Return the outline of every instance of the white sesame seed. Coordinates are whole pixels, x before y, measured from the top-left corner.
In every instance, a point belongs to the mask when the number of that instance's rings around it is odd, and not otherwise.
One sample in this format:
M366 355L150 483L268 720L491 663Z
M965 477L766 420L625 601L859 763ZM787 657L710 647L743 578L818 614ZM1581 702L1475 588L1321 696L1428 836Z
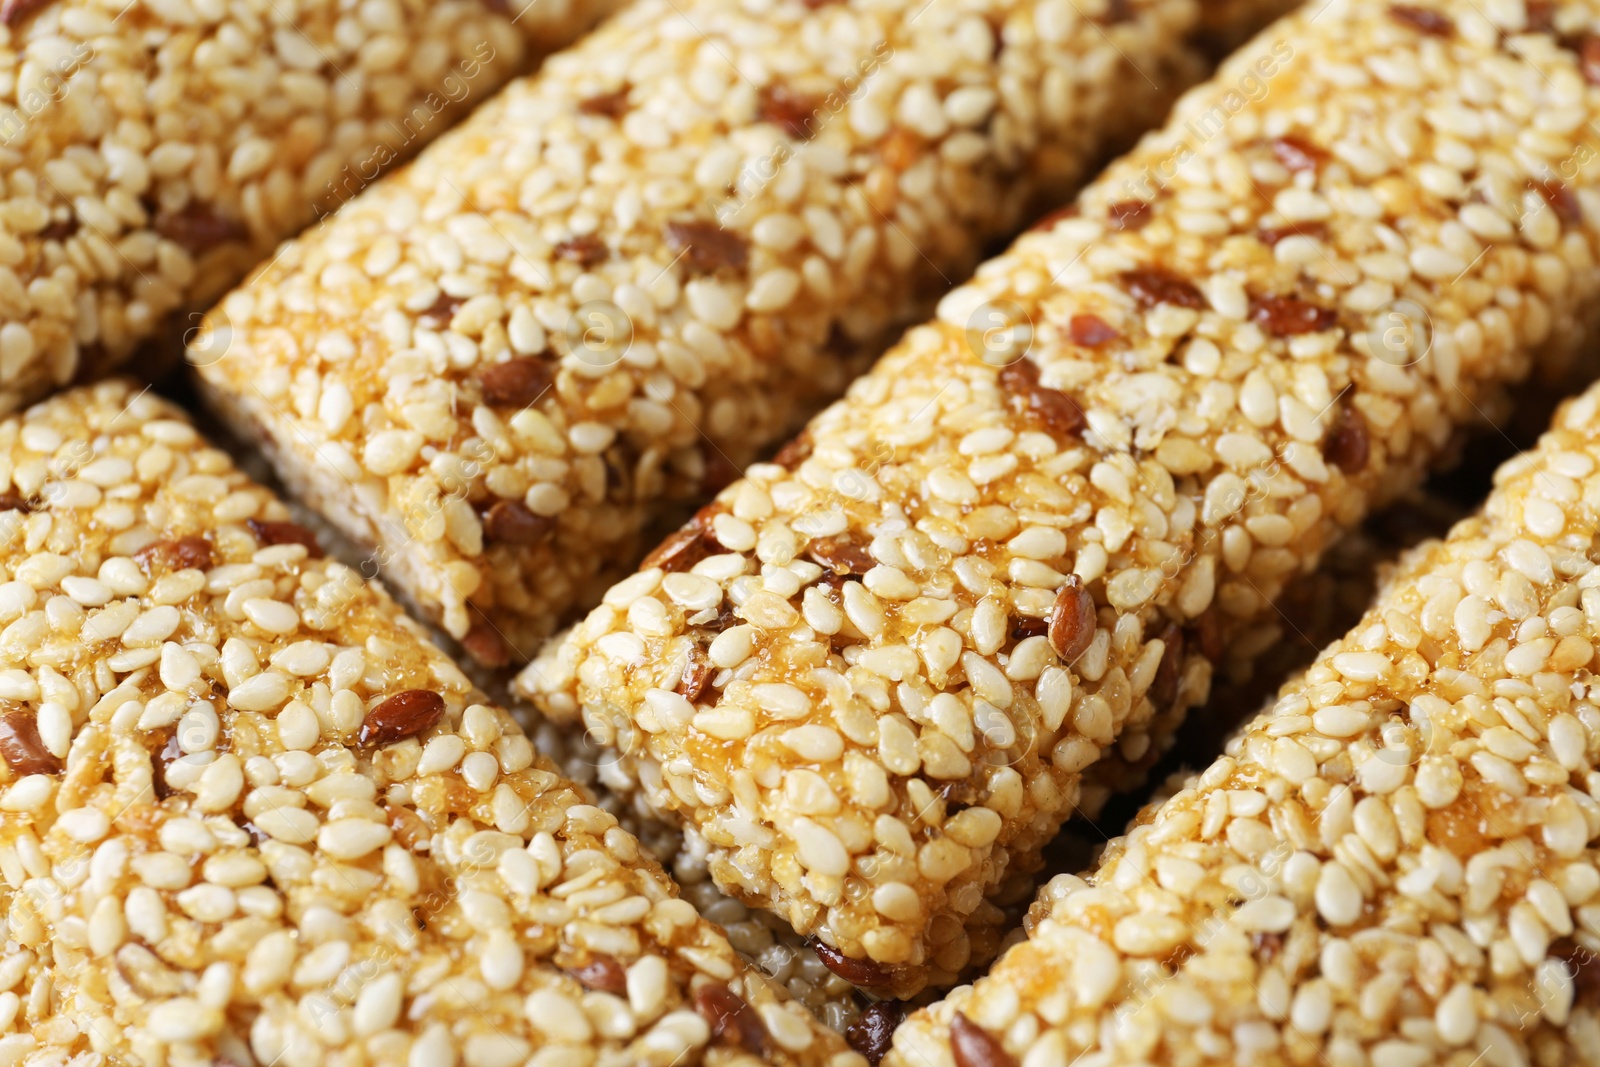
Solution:
M245 711L269 711L281 706L288 697L290 690L290 681L286 676L275 671L267 671L234 684L229 691L227 699L230 706Z
M379 975L364 985L356 999L352 1016L352 1026L358 1035L371 1036L396 1025L403 1006L403 983L400 975L393 973Z
M850 856L838 837L821 825L808 818L799 818L794 821L791 831L797 844L801 861L809 869L820 875L843 876L849 870Z
M158 1003L150 1009L146 1025L159 1040L167 1042L192 1042L200 1040L216 1032L221 1026L223 1021L221 1013L214 1009L205 1007L196 1001L184 998L177 998Z
M251 819L261 830L273 838L288 844L304 844L313 840L318 834L319 827L317 817L304 809L280 807L273 807L258 813Z
M1392 665L1387 657L1377 653L1352 653L1336 654L1330 662L1339 673L1353 681L1370 682L1380 681L1388 675L1392 669Z
M26 670L12 668L0 671L0 699L21 702L33 701L38 699L40 695L39 685Z
M245 616L264 631L273 634L289 634L298 629L300 622L298 612L291 606L278 601L258 597L246 600L242 606Z
M1353 878L1339 862L1330 862L1323 865L1316 885L1315 900L1318 911L1328 923L1338 926L1351 924L1359 918L1363 905L1362 895Z
M724 631L715 638L707 649L707 655L711 663L719 668L730 669L737 666L750 656L754 649L754 629L747 625L738 625Z

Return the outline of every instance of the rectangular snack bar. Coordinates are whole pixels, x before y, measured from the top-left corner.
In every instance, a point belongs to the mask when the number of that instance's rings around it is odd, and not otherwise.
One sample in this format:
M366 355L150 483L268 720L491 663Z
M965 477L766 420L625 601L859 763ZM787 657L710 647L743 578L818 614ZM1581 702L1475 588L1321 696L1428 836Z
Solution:
M355 5L331 0L131 3L123 0L10 0L0 11L0 156L4 179L0 184L0 413L7 413L48 391L121 362L178 308L208 304L315 216L352 197L390 163L442 133L467 101L482 99L539 55L566 44L615 5L617 0L443 0L373 0Z
M288 246L272 269L225 299L192 351L213 404L271 453L286 484L361 546L410 600L485 663L522 662L574 608L590 605L636 558L640 530L675 504L704 499L826 401L974 262L986 241L1015 229L1036 200L1061 198L1101 156L1150 124L1203 69L1196 35L1254 29L1287 3L1274 0L1198 5L1191 0L906 0L822 5L796 0L752 7L736 0L644 0L486 105L407 168L346 206L329 225Z
M728 488L518 680L541 708L615 750L610 776L707 841L716 881L831 946L842 975L900 995L955 976L995 947L998 912L984 900L1036 857L1078 801L1082 772L1112 746L1133 761L1205 694L1213 661L1258 625L1286 584L1372 506L1410 487L1500 388L1591 338L1600 201L1595 168L1600 97L1579 54L1594 8L1562 5L1555 24L1498 7L1492 22L1466 1L1423 8L1355 0L1294 14L1264 33L1180 102L1169 123L1085 190L1072 216L1053 220L983 268L775 459Z
M1058 876L1041 896L1029 940L1008 952L988 975L905 1023L886 1062L901 1067L1025 1064L1434 1064L1593 1063L1600 1052L1600 1005L1594 985L1600 941L1600 803L1595 796L1600 749L1600 688L1593 669L1600 632L1600 387L1567 405L1537 449L1503 465L1481 514L1414 554L1387 593L1213 763L1112 846L1091 877Z
M651 1065L776 1063L859 1066L860 1058L741 959L612 817L541 759L507 713L489 704L380 589L322 554L285 506L203 442L175 408L123 381L71 390L0 424L0 910L0 1062L316 1067L320 1065Z

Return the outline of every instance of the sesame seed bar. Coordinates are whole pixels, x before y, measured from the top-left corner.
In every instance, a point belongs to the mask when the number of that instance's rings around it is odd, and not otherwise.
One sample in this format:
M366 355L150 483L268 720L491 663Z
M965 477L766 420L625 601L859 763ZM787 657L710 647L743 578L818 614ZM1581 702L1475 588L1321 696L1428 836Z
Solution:
M861 1064L845 1043L743 961L614 819L540 757L506 712L491 705L378 587L322 554L285 506L202 440L174 407L121 380L69 391L0 423L0 763L0 1061L192 1065L510 1065Z
M842 5L785 0L753 7L739 0L644 0L497 97L410 166L346 206L328 226L286 247L272 271L227 297L206 329L202 375L213 404L272 453L286 484L372 553L398 589L484 663L522 662L573 610L589 607L641 554L640 530L674 502L703 501L764 449L790 434L976 262L983 242L1015 230L1035 201L1057 200L1103 155L1155 121L1174 96L1203 72L1196 31L1258 27L1288 0L1229 0L1206 22L1194 0L870 0Z
M216 3L209 0L6 0L0 14L0 202L0 413L7 413L51 390L123 362L180 308L208 305L267 256L276 244L354 195L386 166L441 133L471 100L482 99L536 57L566 44L616 4L616 0L397 0Z
M938 319L914 330L772 462L752 467L518 679L553 719L582 722L658 809L706 838L718 884L823 940L857 980L902 994L953 978L992 949L996 912L984 899L1012 873L1036 868L1038 851L1078 802L1082 772L1113 744L1130 760L1206 694L1213 661L1263 617L1286 584L1371 507L1415 486L1455 432L1537 360L1564 361L1590 333L1600 199L1595 167L1600 96L1575 45L1600 16L1592 3L1534 12L1453 2L1422 8L1349 0L1290 15L1233 56L1210 82L1183 97L1168 124L1089 186L1071 213L1027 235L940 302Z
M1600 573L1594 558L1600 527L1600 387L1566 406L1538 447L1503 466L1482 512L1412 556L1389 591L1211 765L1116 843L1092 876L1056 878L1042 903L1046 918L984 978L909 1021L895 1037L894 1065L1048 1064L1424 1064L1595 1063L1600 1056L1600 1019L1593 981L1600 941L1596 763L1600 760L1600 686L1592 669L1600 627Z

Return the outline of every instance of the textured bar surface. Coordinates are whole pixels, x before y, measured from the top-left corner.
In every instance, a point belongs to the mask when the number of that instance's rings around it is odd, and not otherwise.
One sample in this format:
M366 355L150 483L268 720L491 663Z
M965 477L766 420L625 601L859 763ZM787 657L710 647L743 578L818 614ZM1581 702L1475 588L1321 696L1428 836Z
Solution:
M537 0L526 7L468 0L370 0L358 5L323 0L218 2L214 0L16 0L0 11L0 316L0 412L7 412L72 379L121 362L177 308L209 303L267 256L275 245L370 182L382 166L441 134L466 102L483 99L533 57L569 42L614 4L614 0Z
M1143 816L1087 880L1061 875L1041 895L1029 941L1011 950L988 975L910 1020L896 1036L895 1067L1015 1063L1142 1064L1592 1064L1600 1061L1600 1005L1593 985L1600 942L1600 799L1600 683L1593 671L1600 621L1600 388L1566 406L1538 448L1503 466L1482 514L1414 553L1374 608L1178 794Z
M0 915L0 1062L57 1063L90 1051L130 1064L432 1065L609 1064L861 1063L843 1042L744 963L626 831L542 759L504 711L484 704L468 681L379 588L321 554L282 504L202 441L173 407L119 381L71 391L0 424L0 699Z
M1035 199L1060 200L1102 155L1127 142L1203 72L1194 37L1203 12L1193 0L876 0L815 6L798 0L645 0L498 97L409 167L348 206L331 225L287 247L274 269L228 298L213 318L201 357L213 402L271 452L287 484L374 555L400 591L484 662L525 661L567 613L593 603L636 557L640 530L673 502L705 498L829 399L975 262L985 241L1015 229ZM1214 3L1213 32L1258 28L1285 0Z
M1179 104L1170 122L1085 190L1074 215L1041 227L940 302L940 319L914 331L772 463L751 468L519 679L553 718L582 721L657 808L706 838L718 883L841 950L856 980L902 991L950 979L991 947L995 914L983 899L1036 855L1077 802L1081 773L1113 744L1131 761L1206 693L1213 659L1234 642L1248 644L1286 582L1372 506L1409 487L1499 388L1590 337L1600 199L1594 186L1600 94L1586 83L1576 50L1594 7L1562 5L1560 34L1501 7L1494 25L1465 0L1425 11L1365 0L1318 5L1267 30Z
M1334 543L1311 572L1293 578L1277 601L1264 632L1273 639L1264 650L1230 647L1215 667L1208 696L1180 722L1170 721L1171 734L1151 729L1149 749L1132 761L1114 747L1084 771L1076 814L1095 823L1079 834L1101 845L1126 822L1126 813L1109 822L1103 812L1108 802L1120 800L1125 806L1144 793L1153 772L1191 774L1240 730L1287 681L1301 674L1324 648L1355 625L1389 584L1404 553L1426 539L1443 537L1456 522L1473 513L1483 500L1481 491L1470 498L1454 493L1455 486L1429 485L1428 490L1407 494ZM1076 870L1088 864L1064 865L1055 858L1059 852L1053 843L1046 857L1050 872ZM1480 481L1486 487L1495 465L1490 463ZM1549 410L1540 425L1549 426Z

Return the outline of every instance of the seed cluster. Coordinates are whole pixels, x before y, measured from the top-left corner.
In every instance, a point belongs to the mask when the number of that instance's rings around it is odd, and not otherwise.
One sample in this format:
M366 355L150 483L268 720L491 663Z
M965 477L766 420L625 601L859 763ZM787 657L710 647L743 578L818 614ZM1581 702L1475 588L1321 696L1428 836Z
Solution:
M1036 866L1038 850L1080 799L1081 773L1111 748L1135 761L1206 692L1213 662L1225 646L1257 648L1272 600L1371 506L1416 483L1453 433L1537 359L1559 361L1586 337L1585 308L1595 295L1600 196L1593 179L1600 97L1581 62L1586 32L1600 25L1592 5L1570 4L1530 25L1522 8L1433 4L1443 34L1378 0L1355 0L1288 18L1238 54L1061 216L982 268L772 463L753 466L518 680L553 718L582 721L656 810L703 836L720 886L880 971L869 984L903 993L954 977L994 948L999 913L985 898L1008 877ZM1257 100L1238 90L1267 67L1275 71Z
M1030 939L1004 956L989 975L906 1022L887 1061L897 1067L970 1067L977 1063L1200 1064L1204 1063L1353 1064L1575 1063L1593 1059L1600 927L1600 805L1595 796L1600 732L1594 648L1600 639L1600 388L1567 405L1537 449L1501 467L1483 512L1412 556L1388 591L1208 767L1111 847L1092 876L1055 878L1039 900ZM964 1057L962 1032L977 1029L1001 1051L998 1059Z
M610 814L540 757L507 713L491 705L376 585L311 552L284 505L206 445L176 410L122 381L66 393L0 424L3 487L26 506L0 512L0 916L0 1060L38 1063L92 1062L285 1064L644 1065L775 1063L860 1067L860 1057L742 959Z
M0 414L67 383L121 362L177 308L210 303L285 238L357 192L388 164L441 133L467 101L484 98L534 56L565 44L608 9L613 0L539 0L522 13L478 0L369 0L357 6L321 0L289 5L257 0L228 5L202 0L130 4L118 0L36 0L0 9L0 137L6 155L0 226Z
M1423 540L1444 536L1454 524L1472 513L1482 498L1417 491L1389 505L1331 546L1313 571L1295 577L1277 599L1267 625L1251 632L1252 645L1232 642L1215 665L1212 685L1204 703L1191 710L1183 723L1169 722L1151 730L1149 743L1135 760L1114 747L1083 772L1076 814L1091 822L1069 821L1045 853L1053 871L1073 870L1057 860L1066 844L1078 858L1105 844L1104 808L1111 800L1136 795L1149 785L1151 772L1177 746L1174 761L1192 770L1202 762L1197 755L1215 753L1286 681L1299 676L1322 649L1345 634L1389 585L1399 559ZM1080 837L1064 842L1060 838L1076 830ZM1526 411L1527 390L1517 390ZM1031 894L1037 883L1031 879L1023 892ZM1548 423L1544 416L1534 416L1541 427ZM1181 784L1165 791L1170 796Z
M350 204L327 226L285 248L273 271L231 295L213 315L207 336L228 333L228 352L203 370L213 404L268 443L287 484L376 557L404 595L485 663L520 662L579 603L592 603L634 557L641 529L671 502L707 496L826 401L975 261L984 242L1019 225L1032 202L1058 196L1110 147L1150 122L1201 72L1198 6L1186 0L883 0L865 4L644 0L497 97L406 169ZM1205 24L1222 33L1260 26L1284 0L1212 4Z
M786 922L770 912L748 906L720 891L709 876L705 843L666 824L645 809L625 789L613 791L607 756L580 735L532 715L529 735L539 753L548 758L565 777L595 793L597 804L612 813L662 865L701 915L721 927L735 949L807 1007L830 1028L843 1033L858 1017L862 1004L856 988L827 968L817 955L815 943L793 931ZM1016 902L1019 916L1033 888L1031 882ZM528 709L513 706L513 715Z

